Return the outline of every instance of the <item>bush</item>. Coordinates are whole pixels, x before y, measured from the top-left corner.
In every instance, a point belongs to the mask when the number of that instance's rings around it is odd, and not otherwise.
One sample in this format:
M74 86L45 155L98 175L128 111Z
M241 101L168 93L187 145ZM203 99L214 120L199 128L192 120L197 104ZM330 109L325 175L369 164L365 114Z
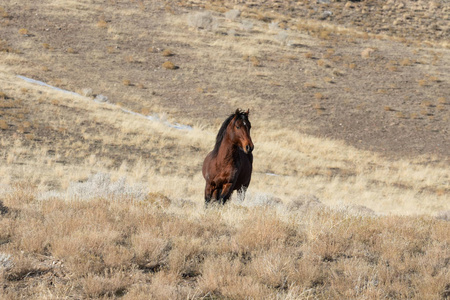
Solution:
M237 19L241 14L242 13L238 10L235 9L228 11L225 13L225 18L231 21L233 21Z
M211 12L197 12L199 13L191 14L188 18L188 25L195 28L200 29L210 30L214 30L216 29L218 25L217 23L217 19L213 16Z

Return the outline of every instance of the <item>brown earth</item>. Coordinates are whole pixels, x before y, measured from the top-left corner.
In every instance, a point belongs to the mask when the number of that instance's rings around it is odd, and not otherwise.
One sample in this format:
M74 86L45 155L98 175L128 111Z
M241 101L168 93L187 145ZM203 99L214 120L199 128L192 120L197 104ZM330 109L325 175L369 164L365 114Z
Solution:
M320 3L301 0L291 5L281 1L254 1L245 5L228 1L157 1L39 1L3 1L0 8L1 56L5 64L17 74L42 81L61 88L81 93L84 88L91 88L93 93L106 95L109 101L142 113L167 113L168 117L179 122L216 128L225 117L237 107L250 108L256 131L258 122L272 122L275 128L287 127L291 130L344 141L359 148L378 152L394 157L424 155L448 160L450 153L450 52L448 42L450 4L445 1L405 1L401 2L363 1ZM213 11L214 29L193 28L188 19L199 10ZM233 20L226 20L223 13L233 8L241 10L241 16ZM176 70L165 69L161 64L169 60L177 66ZM324 11L329 11L333 14L324 18ZM162 52L167 49L173 53L168 56Z

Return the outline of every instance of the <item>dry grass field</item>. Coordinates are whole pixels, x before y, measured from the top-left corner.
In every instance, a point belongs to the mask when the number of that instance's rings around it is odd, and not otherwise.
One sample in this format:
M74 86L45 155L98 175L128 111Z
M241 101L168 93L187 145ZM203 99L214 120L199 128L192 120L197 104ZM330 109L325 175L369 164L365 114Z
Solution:
M148 299L412 299L450 299L450 46L448 42L450 6L447 1L245 1L182 1L94 0L22 1L0 1L0 296L6 299L74 299L99 298ZM250 110L254 156L254 173L245 201L234 196L226 206L203 208L202 160L212 148L220 123L238 107Z

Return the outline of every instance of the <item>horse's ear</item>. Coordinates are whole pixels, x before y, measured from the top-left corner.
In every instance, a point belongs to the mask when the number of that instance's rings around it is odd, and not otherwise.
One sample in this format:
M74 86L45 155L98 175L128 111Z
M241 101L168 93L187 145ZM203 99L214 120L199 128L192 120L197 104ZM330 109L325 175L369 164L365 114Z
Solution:
M246 110L245 114L248 118L249 113L249 109L247 109L247 112Z

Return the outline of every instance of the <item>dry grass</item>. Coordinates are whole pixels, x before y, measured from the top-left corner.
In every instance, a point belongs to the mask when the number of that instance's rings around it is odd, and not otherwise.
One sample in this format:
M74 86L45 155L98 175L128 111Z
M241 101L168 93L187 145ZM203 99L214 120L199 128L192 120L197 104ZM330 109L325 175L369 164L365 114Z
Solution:
M18 32L20 35L27 35L29 34L29 30L25 28L20 28Z
M5 130L9 128L8 123L4 120L0 120L0 129Z
M371 212L358 207L328 208L316 200L296 200L295 205L285 206L281 204L265 206L258 204L261 196L251 197L248 202L257 204L250 207L235 203L219 208L202 209L198 204L176 200L165 206L157 206L152 195L141 199L120 196L114 200L107 197L70 200L63 196L39 197L35 187L24 185L15 187L5 194L4 206L11 210L0 218L3 226L1 252L3 256L1 278L3 295L14 298L30 296L67 298L104 297L123 297L133 299L148 297L176 299L210 297L245 298L280 298L284 299L310 297L322 299L344 297L353 299L378 297L439 298L447 293L449 272L445 260L450 254L448 249L450 222L427 217L374 216ZM83 192L96 194L97 186L88 185ZM21 287L20 282L27 282L26 287Z
M96 25L98 27L102 29L107 29L108 27L108 23L103 19L102 19L98 21Z
M413 62L410 58L405 58L401 60L400 63L401 66L410 66L414 63Z
M243 7L240 16L206 12L199 14L169 3L165 6L139 1L110 1L110 7L71 1L43 5L47 20L76 12L85 32L94 31L93 36L69 42L44 38L39 27L16 21L22 15L12 11L3 21L6 42L0 41L0 292L6 298L64 298L184 299L188 298L277 299L301 299L444 298L449 296L448 242L450 199L448 162L433 156L386 157L350 146L342 141L317 138L303 133L316 126L337 127L340 132L352 119L336 119L341 115L386 120L390 127L404 129L411 125L423 130L446 130L444 120L448 108L445 91L448 77L441 67L448 61L446 54L433 43L416 46L386 36L363 33L322 22L298 19L274 12ZM201 161L214 144L214 137L229 108L245 106L250 107L255 147L252 183L243 202L235 196L227 206L204 209L202 196L204 183L201 173ZM89 90L82 98L24 82L14 75L22 74L73 90ZM163 49L169 49L183 68L174 73L160 68L166 59ZM272 19L287 31L281 36L265 32ZM194 127L188 132L171 128L177 121ZM16 33L23 26L34 30L25 37ZM418 88L417 80L425 80L432 88ZM363 59L361 49L378 49ZM146 83L133 90L130 79ZM314 4L310 1L308 10L315 19ZM371 133L390 128L369 127ZM93 102L106 94L108 101ZM424 99L432 99L428 105L419 106ZM159 122L147 119L158 114ZM359 135L367 129L357 125ZM96 66L85 63L88 56ZM412 57L408 46L417 50ZM165 19L156 16L164 10ZM289 43L279 43L285 36ZM391 65L395 72L385 72ZM357 7L366 3L349 3ZM48 50L41 42L48 41Z
M314 98L318 100L324 99L325 97L322 93L318 92L314 94Z

